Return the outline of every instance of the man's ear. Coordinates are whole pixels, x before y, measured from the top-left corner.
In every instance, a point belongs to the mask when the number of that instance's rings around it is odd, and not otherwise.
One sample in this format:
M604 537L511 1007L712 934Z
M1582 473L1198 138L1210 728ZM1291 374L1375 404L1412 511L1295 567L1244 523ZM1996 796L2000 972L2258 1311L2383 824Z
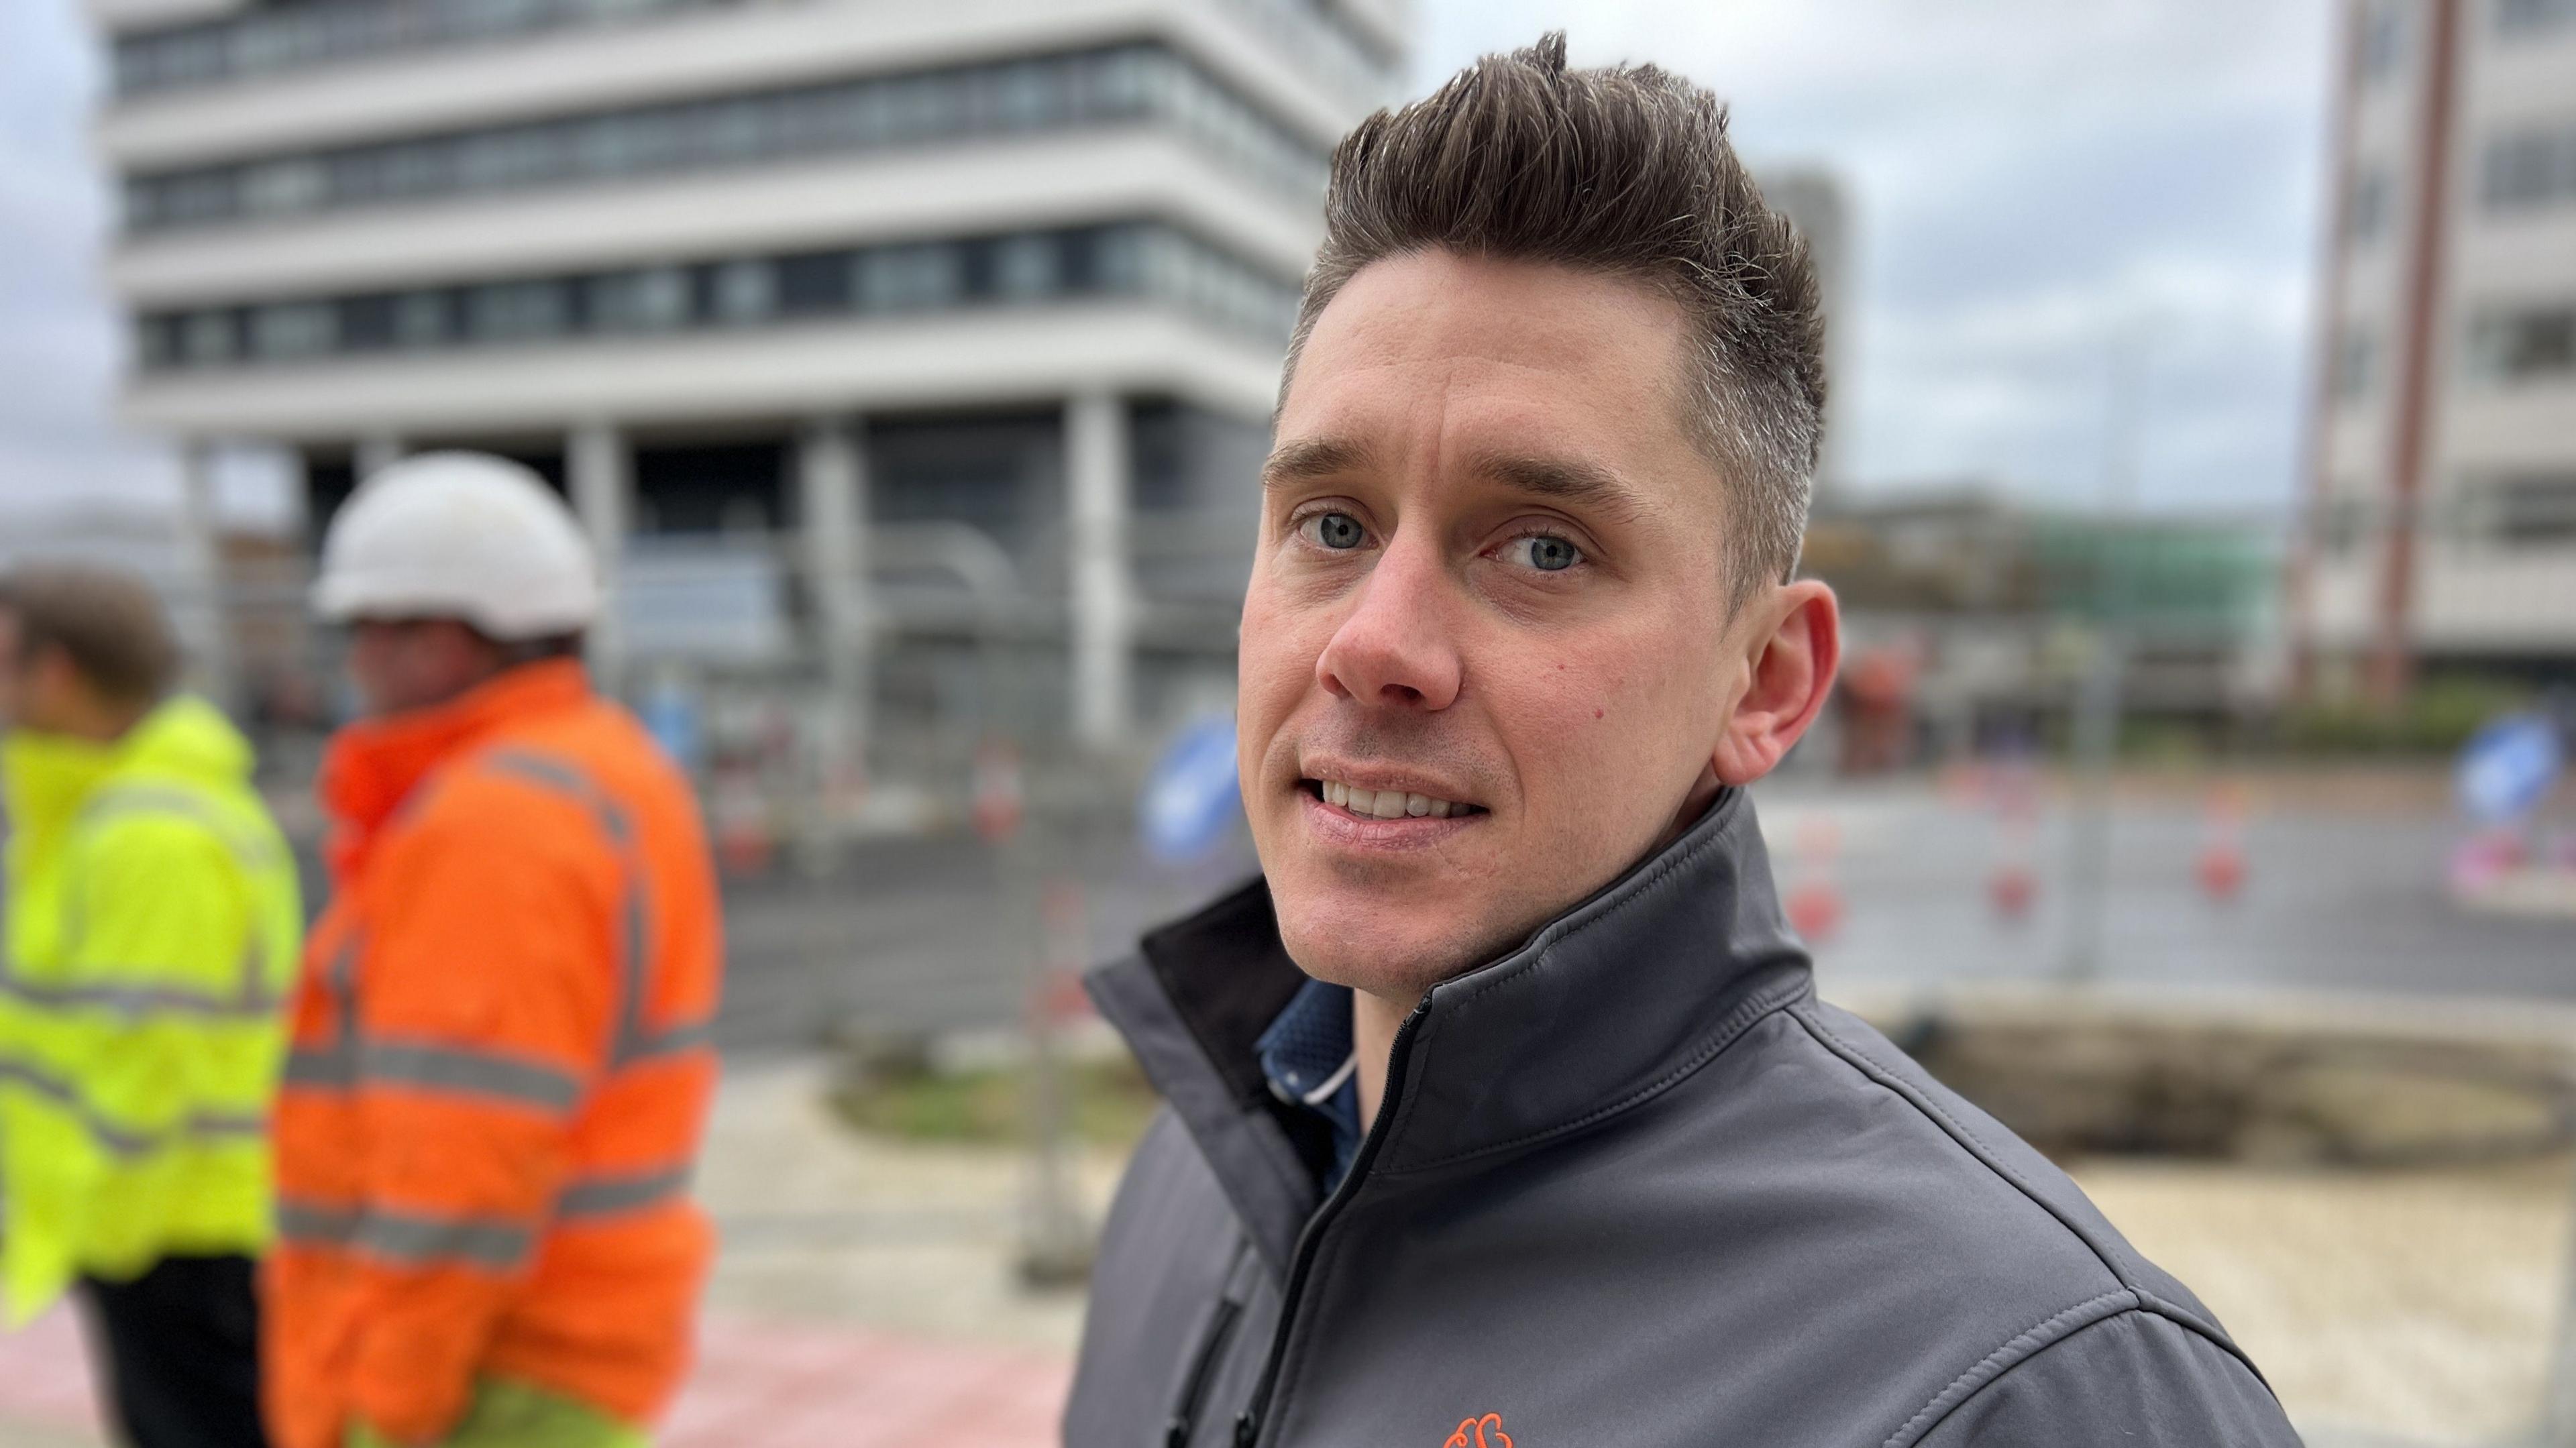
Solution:
M1720 738L1713 757L1714 773L1723 784L1738 787L1752 783L1772 770L1810 726L1826 702L1838 667L1840 652L1838 603L1830 587L1818 580L1801 580L1771 589L1766 596L1746 605L1746 645L1750 679Z

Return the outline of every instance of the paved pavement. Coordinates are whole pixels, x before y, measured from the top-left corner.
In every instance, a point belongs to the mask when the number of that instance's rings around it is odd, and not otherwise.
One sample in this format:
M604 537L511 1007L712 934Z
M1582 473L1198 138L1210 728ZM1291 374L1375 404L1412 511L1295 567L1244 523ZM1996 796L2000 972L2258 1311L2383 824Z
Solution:
M655 1440L665 1448L808 1448L824 1442L842 1448L1036 1448L1055 1443L1055 1422L1069 1374L1060 1355L941 1342L870 1330L712 1315L703 1323L699 1368ZM95 1448L102 1440L91 1377L71 1313L58 1309L19 1334L0 1337L0 1444L10 1448Z

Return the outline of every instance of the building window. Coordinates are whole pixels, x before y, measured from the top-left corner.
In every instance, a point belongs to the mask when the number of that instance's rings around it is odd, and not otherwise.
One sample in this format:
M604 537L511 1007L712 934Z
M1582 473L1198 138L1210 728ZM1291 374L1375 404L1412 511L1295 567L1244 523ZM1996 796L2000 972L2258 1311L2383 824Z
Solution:
M469 288L464 299L467 336L479 341L526 341L558 336L570 328L565 285L554 281L527 281L486 285Z
M187 362L199 365L218 364L233 361L239 353L237 317L229 309L194 314L186 319L180 334L179 352Z
M2313 504L2311 515L2311 535L2316 552L2328 558L2346 558L2361 548L2366 534L2366 504L2354 494L2354 486L2347 480L2338 480L2325 497Z
M851 268L847 252L783 258L776 267L778 308L782 315L805 315L846 311L850 302Z
M281 360L311 357L331 352L339 346L338 309L329 303L301 302L256 308L251 317L251 353L262 360Z
M2355 244L2367 244L2376 241L2385 233L2392 208L2391 182L2387 168L2371 164L2351 176L2347 198L2346 230L2348 239Z
M2378 348L2376 335L2367 328L2355 328L2341 338L2335 351L2331 367L2331 394L2337 402L2348 405L2360 403L2372 394L2377 380Z
M328 169L322 162L306 157L253 165L245 170L239 184L239 205L249 215L271 215L307 211L322 203L329 191Z
M747 260L724 263L714 270L712 291L714 314L720 321L737 324L763 321L775 314L777 302L776 273L773 264L764 260Z
M2519 37L2537 34L2576 24L2576 0L2496 0L2495 27L2500 36Z
M126 183L125 225L136 232L208 224L254 215L281 215L655 175L692 168L721 169L826 153L1067 126L1157 118L1235 166L1284 188L1319 194L1328 168L1327 154L1168 51L1142 45L1047 56L922 74L865 78L788 91L528 123L133 178Z
M2504 134L2489 139L2483 153L2480 177L2480 198L2486 208L2497 213L2541 210L2576 202L2576 125L2564 125L2554 129L2533 129Z
M1034 235L1006 238L995 247L993 258L993 293L1002 300L1017 301L1041 298L1057 294L1064 286L1062 248L1054 236Z
M733 4L740 0L395 0L334 0L254 9L232 18L120 38L115 49L115 80L120 92L130 94L208 84L236 77L329 64L380 53L436 47L586 24L614 23L648 15Z
M139 321L136 330L136 353L140 366L147 371L172 366L180 360L178 329L169 318L144 318Z
M860 306L865 310L875 312L908 311L953 305L961 293L962 271L960 250L953 245L932 243L878 249L860 255L858 271Z
M443 290L406 294L397 298L394 307L394 335L398 345L417 348L439 345L449 340L454 332L454 309L451 295Z
M2404 60L2407 43L2407 13L2404 0L2373 0L2363 10L2360 18L2359 63L2363 80L2371 82L2384 81L2396 72Z
M2576 303L2490 311L2475 318L2470 327L2468 354L2471 375L2478 381L2509 386L2576 379Z
M1228 327L1284 340L1298 304L1297 287L1208 244L1166 227L1142 223L887 245L863 249L475 285L147 316L138 320L138 355L144 368L224 364L247 356L256 360L634 335L706 325L751 325L788 317L904 313L988 303L1024 305L1101 293L1157 298Z
M2564 548L2576 544L2576 471L2559 470L2528 473L2513 473L2473 480L2460 490L2467 503L2473 537L2508 548Z
M691 293L687 274L679 268L658 268L652 270L614 274L589 280L587 305L589 325L602 332L645 332L666 330L684 325L689 319Z

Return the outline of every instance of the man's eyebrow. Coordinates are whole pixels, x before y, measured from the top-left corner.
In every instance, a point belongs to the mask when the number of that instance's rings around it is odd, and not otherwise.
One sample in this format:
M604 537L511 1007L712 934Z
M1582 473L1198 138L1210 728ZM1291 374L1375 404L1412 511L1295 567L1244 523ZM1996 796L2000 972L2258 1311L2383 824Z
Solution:
M1272 452L1260 470L1263 488L1274 489L1293 483L1320 479L1367 468L1372 452L1362 444L1344 438L1305 438L1283 443Z
M1581 505L1622 520L1633 518L1639 510L1639 494L1614 471L1582 460L1515 454L1490 454L1475 459L1471 470L1513 489L1569 505Z

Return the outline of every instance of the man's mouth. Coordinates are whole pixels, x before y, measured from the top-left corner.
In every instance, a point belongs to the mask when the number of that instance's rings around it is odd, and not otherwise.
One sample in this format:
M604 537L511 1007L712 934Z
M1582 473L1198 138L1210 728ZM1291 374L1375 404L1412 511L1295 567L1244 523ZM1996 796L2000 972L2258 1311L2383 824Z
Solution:
M1300 782L1304 791L1321 799L1325 804L1344 809L1357 817L1382 819L1462 817L1486 812L1482 806L1444 799L1417 792L1377 788L1331 779L1307 779Z

